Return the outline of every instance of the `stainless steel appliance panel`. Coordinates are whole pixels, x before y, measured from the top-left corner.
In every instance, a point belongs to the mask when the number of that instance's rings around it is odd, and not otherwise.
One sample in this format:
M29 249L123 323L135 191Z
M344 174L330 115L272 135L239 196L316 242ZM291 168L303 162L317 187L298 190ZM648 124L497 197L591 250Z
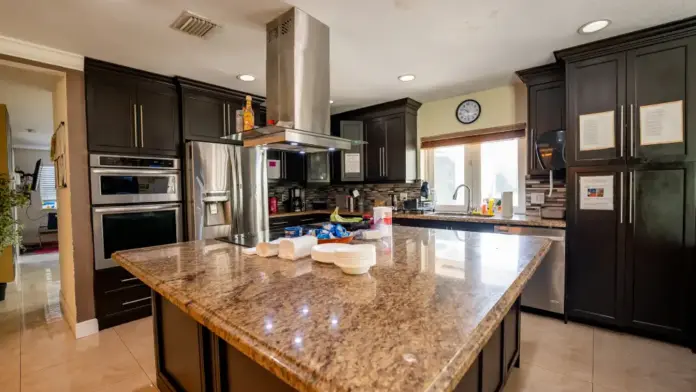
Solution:
M495 226L495 233L543 237L553 241L550 249L537 270L527 284L522 295L522 305L564 315L565 307L565 273L566 269L565 256L565 230L533 227L501 226Z
M134 169L90 168L92 205L115 204L126 204L160 202L174 202L181 201L180 180L179 171L173 170Z
M266 151L262 148L244 148L235 145L200 142L188 142L187 147L187 201L188 235L191 240L225 237L235 234L265 230L268 222Z
M111 258L112 253L118 251L174 243L182 240L181 219L181 203L167 204L108 207L92 207L94 248L95 254L95 266L97 270L113 267L117 265Z

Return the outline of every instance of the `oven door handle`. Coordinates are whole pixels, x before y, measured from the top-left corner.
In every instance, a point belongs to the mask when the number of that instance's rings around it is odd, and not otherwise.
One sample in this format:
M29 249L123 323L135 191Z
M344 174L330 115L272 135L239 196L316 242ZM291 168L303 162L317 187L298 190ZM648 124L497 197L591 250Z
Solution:
M177 203L170 203L172 204L150 205L127 206L115 207L97 207L93 209L93 213L107 213L130 212L157 211L162 210L181 209L181 205Z
M91 169L92 173L99 174L115 174L138 175L159 175L178 176L179 172L175 170L146 169L114 169L94 168Z

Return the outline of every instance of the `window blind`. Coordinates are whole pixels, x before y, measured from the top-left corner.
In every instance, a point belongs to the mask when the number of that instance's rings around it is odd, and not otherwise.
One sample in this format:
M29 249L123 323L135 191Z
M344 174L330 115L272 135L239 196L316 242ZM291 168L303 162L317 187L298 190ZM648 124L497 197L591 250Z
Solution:
M41 165L39 173L39 182L38 186L42 203L46 201L56 201L55 172L53 165Z
M519 123L510 125L467 131L459 132L429 137L425 137L421 138L421 148L425 149L470 144L475 144L494 141L505 140L525 137L526 129L526 123Z

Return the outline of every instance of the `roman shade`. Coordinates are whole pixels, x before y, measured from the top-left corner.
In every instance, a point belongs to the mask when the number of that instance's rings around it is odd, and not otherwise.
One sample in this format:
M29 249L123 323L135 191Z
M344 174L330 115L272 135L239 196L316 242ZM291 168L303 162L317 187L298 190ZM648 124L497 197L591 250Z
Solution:
M519 138L525 137L526 129L526 123L515 124L481 129L469 131L465 131L435 136L421 138L421 148L426 149L467 144L479 143Z

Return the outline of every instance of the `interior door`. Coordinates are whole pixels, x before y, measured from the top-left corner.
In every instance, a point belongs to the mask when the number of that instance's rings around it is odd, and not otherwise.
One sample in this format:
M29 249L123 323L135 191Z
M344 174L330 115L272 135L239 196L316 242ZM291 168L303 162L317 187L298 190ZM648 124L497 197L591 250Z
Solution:
M178 96L174 86L155 82L140 82L138 86L139 144L141 151L147 154L158 155L168 155L175 156L179 155L179 134L179 113Z
M634 327L675 338L685 338L689 311L688 300L693 283L689 276L693 256L695 221L694 213L696 196L694 192L696 172L693 163L683 164L643 165L630 173L629 186L629 223L627 252L626 295L630 323Z
M620 165L604 168L595 167L577 168L569 168L568 175L567 247L566 251L567 273L567 311L570 316L603 323L617 325L621 324L621 307L623 302L625 230L627 212L626 197L627 172ZM610 177L613 190L613 205L606 209L581 204L582 198L589 196L587 187L580 187L598 179ZM601 192L610 192L605 186Z
M548 174L548 172L542 169L539 158L536 151L536 140L538 136L549 131L553 131L562 129L566 129L565 114L565 85L564 81L557 81L533 86L529 88L529 131L527 143L528 145L528 172L531 174Z
M371 119L365 123L365 139L366 143L365 150L365 181L381 181L386 175L384 168L384 163L383 156L386 144L386 126L383 118Z
M86 73L86 105L89 152L113 152L134 154L138 152L137 123L136 85L133 78L113 72L90 70Z
M200 140L216 142L223 142L221 138L225 135L227 123L227 107L225 101L219 96L196 91L187 91L183 92L183 111L184 131L185 137L189 140ZM234 112L229 115L233 118Z
M618 164L625 161L626 125L626 57L624 52L567 64L568 112L568 152L567 157L569 166ZM588 125L581 144L580 126L581 116L597 115L602 113L613 118L613 133L610 137L603 131L604 127L597 127L595 132L590 132ZM605 136L609 139L609 143L600 142ZM597 119L598 115L584 118Z
M644 47L628 52L627 59L628 80L627 93L629 116L629 152L632 162L657 162L680 161L687 159L691 161L696 158L696 99L691 98L696 94L696 72L693 65L696 60L696 37L683 39ZM676 113L675 117L682 123L677 135L672 135L661 138L664 142L655 137L655 120L661 116L665 107L673 107Z

